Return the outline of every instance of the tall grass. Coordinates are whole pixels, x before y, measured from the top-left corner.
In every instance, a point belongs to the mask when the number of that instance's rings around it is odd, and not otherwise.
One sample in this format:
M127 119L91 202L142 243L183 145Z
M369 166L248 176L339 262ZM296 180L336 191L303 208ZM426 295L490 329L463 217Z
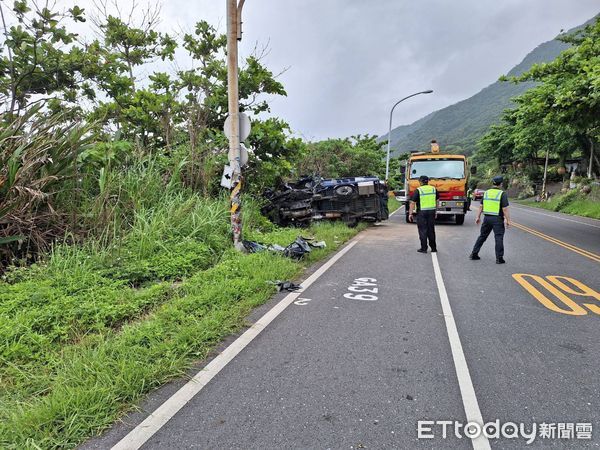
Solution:
M159 155L143 156L130 155L106 165L78 166L82 171L76 179L65 177L51 196L54 209L71 212L77 221L54 235L48 252L44 252L34 265L6 269L0 284L0 448L70 448L106 427L140 396L170 378L179 375L194 360L204 357L219 340L240 327L251 308L267 300L275 288L266 281L290 278L299 273L304 265L272 254L240 255L231 249L227 197L207 199L181 184L181 163ZM341 224L321 224L305 230L278 229L260 215L260 201L245 197L243 212L246 238L287 245L299 234L313 234L318 240L326 240L329 248L315 250L306 260L305 265L320 258L362 229L349 229Z
M302 231L327 242L327 248L315 250L303 264L269 253L242 255L230 249L222 254L220 261L209 269L196 271L176 286L160 283L142 290L127 289L126 285L101 277L95 280L78 277L66 285L57 286L55 280L47 280L46 284L24 279L17 283L1 285L0 305L5 308L0 317L7 317L2 329L7 330L9 325L26 334L26 338L9 335L0 339L0 354L4 355L0 365L0 448L72 448L88 437L107 427L144 394L173 377L180 376L192 361L204 358L219 340L241 327L249 311L269 298L276 288L267 281L293 278L308 264L326 255L363 228L350 229L340 223L324 223ZM284 229L264 234L255 229L254 234L268 241L287 243L298 234L298 230ZM37 316L21 327L20 322L24 317L16 312L26 304ZM85 332L79 334L69 324L83 320L94 319L85 323ZM1 343L23 343L21 354ZM41 329L37 324L46 318L48 326L59 321L64 327L49 326ZM28 353L35 341L39 341L35 356ZM34 282L43 290L34 294ZM141 314L144 320L132 320ZM126 316L136 308L138 312ZM52 305L45 303L54 298Z
M24 257L30 259L38 252L47 250L53 240L62 236L76 218L73 206L66 209L58 208L55 200L58 194L68 189L71 205L76 203L77 193L73 183L77 175L77 158L92 141L91 125L85 125L71 118L67 113L55 114L48 116L41 114L41 106L31 108L23 115L0 129L0 269L16 257Z

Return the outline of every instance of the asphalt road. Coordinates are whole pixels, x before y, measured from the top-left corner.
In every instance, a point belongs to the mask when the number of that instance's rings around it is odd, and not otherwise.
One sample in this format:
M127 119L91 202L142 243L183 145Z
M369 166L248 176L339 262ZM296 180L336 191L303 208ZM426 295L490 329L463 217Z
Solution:
M480 262L467 259L478 232L472 211L463 226L441 223L437 225L439 267L444 287L434 273L434 256L415 253L418 246L416 225L405 224L402 212L362 233L353 247L331 266L170 419L147 440L142 449L311 448L474 448L470 438L455 436L453 422L444 440L440 424L425 424L422 433L435 436L430 439L418 439L418 421L457 421L464 424L479 411L483 422L524 424L527 433L534 431L535 438L529 448L600 447L600 222L515 205L512 209L515 225L505 233L505 265L495 265L492 236L483 247ZM528 439L506 427L508 437L477 439L475 448L524 448ZM87 447L109 448L135 427L137 419L133 419ZM145 407L150 411L164 400L159 398ZM452 313L444 313L442 305L445 296ZM591 439L585 439L588 425L592 424Z

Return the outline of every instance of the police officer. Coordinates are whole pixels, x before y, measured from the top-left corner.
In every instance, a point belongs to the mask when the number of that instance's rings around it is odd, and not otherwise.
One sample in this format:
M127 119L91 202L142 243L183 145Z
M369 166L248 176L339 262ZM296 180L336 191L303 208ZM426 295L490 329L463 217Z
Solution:
M468 189L467 191L466 198L466 211L471 211L471 208L470 208L473 195L472 189Z
M503 182L503 176L497 176L492 179L494 187L488 190L484 193L476 219L476 224L480 224L480 218L483 211L484 217L479 236L470 255L470 260L480 260L478 253L493 229L495 240L496 264L502 264L506 263L503 257L504 253L503 239L506 228L510 228L510 219L508 198L507 193L499 189Z
M422 176L418 179L421 185L412 195L409 208L409 220L413 222L416 214L416 219L421 247L416 251L420 253L427 253L427 247L428 241L432 252L437 252L435 229L434 227L435 223L437 200L440 195L434 187L428 185L429 179L427 176Z

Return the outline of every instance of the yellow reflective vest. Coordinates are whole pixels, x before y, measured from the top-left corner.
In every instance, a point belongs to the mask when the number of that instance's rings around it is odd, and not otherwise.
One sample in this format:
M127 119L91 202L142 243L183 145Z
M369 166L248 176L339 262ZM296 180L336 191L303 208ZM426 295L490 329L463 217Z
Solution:
M426 210L435 210L437 205L436 196L436 191L435 187L428 185L423 185L418 188L419 196L420 206L419 210L425 211Z
M483 200L483 213L487 215L499 215L501 202L501 198L503 193L500 189L493 188L488 190L484 193Z

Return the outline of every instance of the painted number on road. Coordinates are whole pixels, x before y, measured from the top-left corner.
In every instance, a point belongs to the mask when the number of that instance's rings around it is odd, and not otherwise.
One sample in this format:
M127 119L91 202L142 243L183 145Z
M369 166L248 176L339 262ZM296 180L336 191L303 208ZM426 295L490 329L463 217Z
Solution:
M350 299L355 300L370 301L374 301L378 300L377 294L378 294L377 280L373 278L358 278L354 280L352 285L347 288L349 292L344 294L344 297Z
M580 281L564 276L547 276L544 278L538 275L524 274L512 274L513 278L526 290L543 305L552 311L564 314L580 316L588 314L588 310L600 316L600 294ZM598 302L580 304L575 302L572 297L582 297L594 299Z
M299 297L295 302L294 300L294 304L300 306L306 306L311 300L312 299L306 298L301 298Z

